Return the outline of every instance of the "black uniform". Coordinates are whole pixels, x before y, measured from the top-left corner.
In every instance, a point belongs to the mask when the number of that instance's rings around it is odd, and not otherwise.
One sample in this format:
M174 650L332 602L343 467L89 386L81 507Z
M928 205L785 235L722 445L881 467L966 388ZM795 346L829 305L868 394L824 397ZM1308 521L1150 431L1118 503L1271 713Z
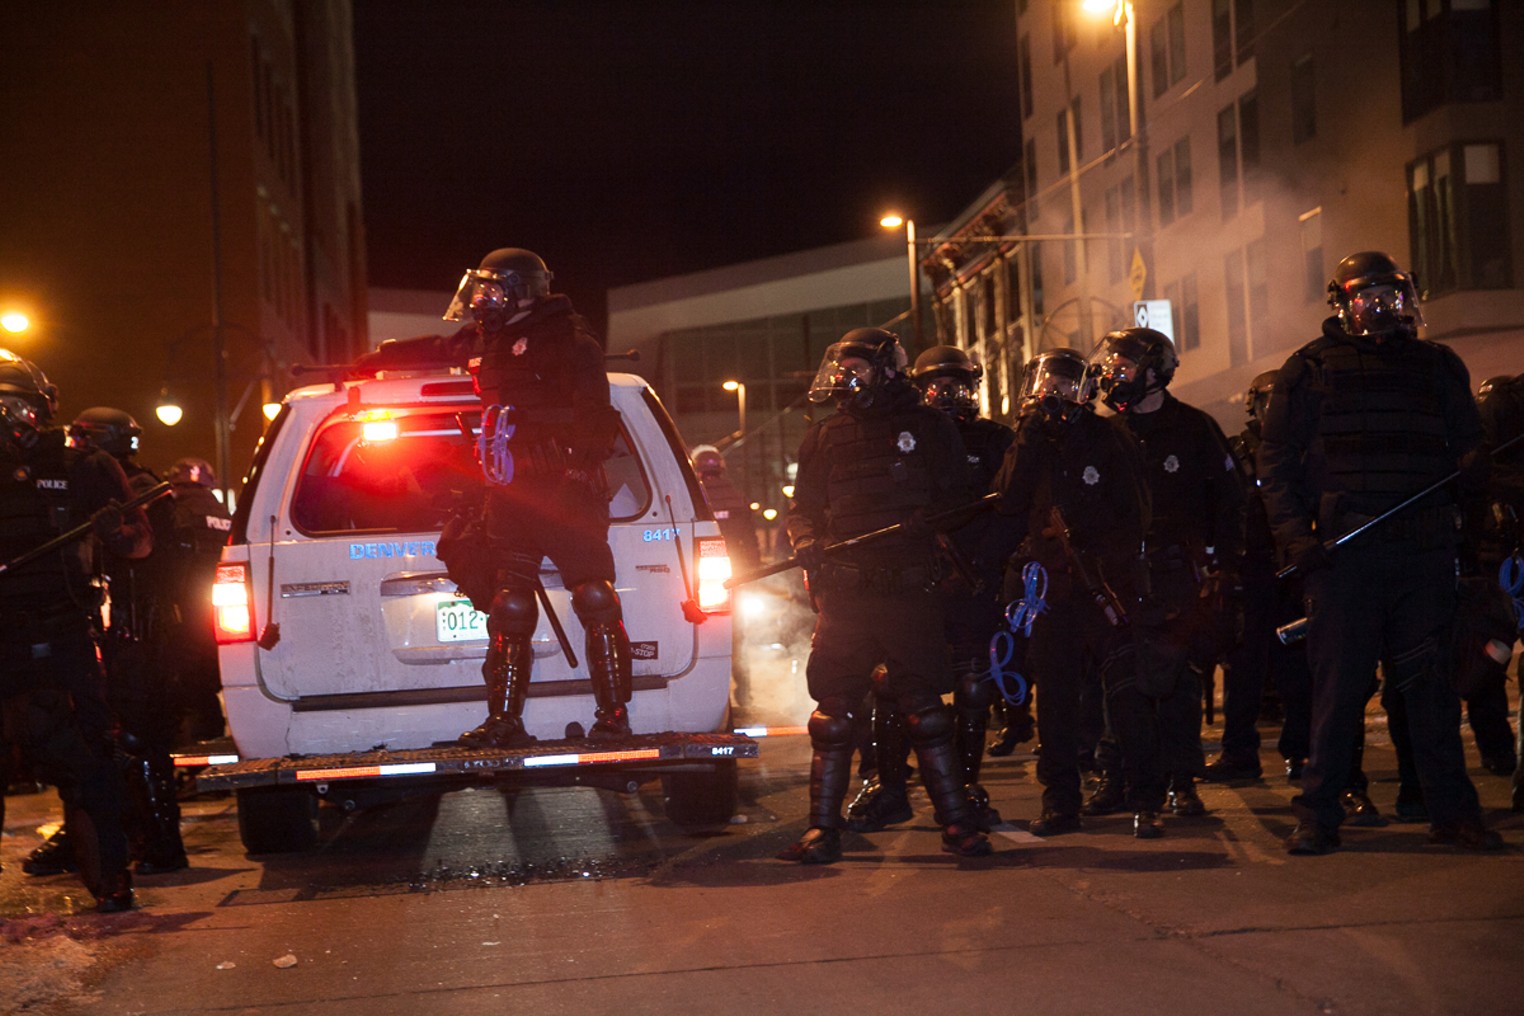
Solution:
M197 741L221 736L225 727L218 698L220 683L210 590L232 524L227 510L207 486L176 483L163 516L151 516L155 523L155 549L151 562L160 623L156 654L161 664L170 714L175 725L170 734L173 740Z
M743 494L724 473L699 470L699 478L706 500L724 538L733 564L733 571L738 574L755 570L761 562L756 532L750 507Z
M806 671L809 691L818 704L809 724L815 757L811 778L810 829L836 830L842 826L840 811L851 773L853 718L870 689L872 671L882 663L886 672L884 692L906 717L922 774L942 824L965 835L972 816L952 752L953 721L939 697L950 684L941 608L932 586L937 576L934 542L929 532L912 530L832 556L809 577L819 614ZM797 553L854 536L958 505L968 490L964 450L953 422L941 411L922 405L915 389L897 377L876 392L869 406L850 404L810 428L800 446L795 494L789 507L788 531Z
M1482 442L1482 429L1463 363L1449 348L1397 333L1385 339L1347 335L1336 316L1324 322L1323 335L1292 355L1281 369L1267 412L1258 463L1272 528L1285 557L1303 571L1313 683L1312 747L1300 794L1292 802L1301 825L1290 844L1294 852L1322 852L1338 843L1337 830L1346 817L1340 802L1356 747L1351 733L1361 722L1371 674L1379 660L1390 694L1402 699L1430 817L1441 839L1482 826L1476 793L1466 773L1459 734L1459 701L1449 682L1448 636L1455 609L1458 508L1453 488L1442 488L1384 525L1348 543L1329 560L1320 547L1453 472Z
M1208 673L1233 640L1203 583L1226 583L1242 552L1246 488L1220 428L1209 415L1178 400L1167 389L1158 408L1151 412L1128 411L1121 416L1144 450L1153 514L1146 545L1151 605L1165 617L1165 638L1184 655L1186 665L1178 674L1143 675L1160 714L1162 762L1170 779L1184 787L1205 768L1201 744L1201 676Z
M1024 416L992 489L1001 494L999 513L1015 520L1014 529L1026 537L1011 566L1034 559L1048 572L1047 608L1034 622L1025 659L1027 676L1037 685L1037 721L1043 747L1037 761L1045 815L1078 816L1081 801L1079 759L1080 701L1092 685L1104 682L1108 708L1124 752L1131 791L1141 810L1154 810L1164 791L1157 750L1158 734L1151 709L1139 691L1134 673L1135 655L1127 635L1111 622L1060 542L1052 509L1058 507L1076 553L1099 591L1103 582L1125 603L1134 600L1139 557L1151 513L1141 450L1116 418L1101 418L1087 408L1078 408L1064 421L1035 414Z
M630 647L615 586L615 565L608 539L609 495L602 465L612 453L618 432L618 413L612 408L602 346L566 296L549 295L535 301L526 314L495 328L471 325L451 336L387 343L360 361L373 368L425 360L469 365L484 408L483 430L492 430L493 407L500 407L511 471L503 457L489 452L484 525L489 555L464 525L451 525L441 537L438 553L479 608L488 607L489 647L483 671L488 690L489 718L463 740L503 745L526 740L521 721L533 658L531 640L539 618L536 591L542 558L549 558L559 571L586 634L586 658L598 710L592 736L628 734L627 706L632 690Z
M95 538L85 538L0 576L0 716L0 755L16 743L39 776L58 787L68 825L74 830L82 880L105 908L118 909L131 903L127 845L121 822L122 780L112 761L111 724L92 619L100 604L99 590L93 583ZM120 466L107 452L82 452L66 447L63 429L42 430L35 445L22 453L0 442L0 560L8 561L68 529L81 524L112 501L125 502L131 496ZM104 536L107 548L121 555L142 556L152 544L148 524L141 511L135 511Z

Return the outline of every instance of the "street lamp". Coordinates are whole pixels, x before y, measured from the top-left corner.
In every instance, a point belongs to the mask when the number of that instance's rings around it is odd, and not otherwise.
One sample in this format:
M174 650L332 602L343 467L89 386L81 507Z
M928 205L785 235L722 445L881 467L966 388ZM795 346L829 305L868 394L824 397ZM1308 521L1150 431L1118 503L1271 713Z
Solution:
M1136 20L1133 0L1084 0L1082 7L1085 12L1094 15L1110 15L1114 26L1123 26L1127 76L1129 132L1135 152L1138 195L1139 241L1136 250L1141 269L1140 277L1135 281L1135 297L1140 300L1146 298L1152 260L1151 227L1151 196L1149 186L1148 144L1141 121Z
M15 334L23 333L30 327L30 319L24 312L17 310L9 310L0 315L0 327L6 331Z
M916 234L914 221L895 212L889 212L880 219L880 225L887 229L896 229L903 225L905 229L910 289L910 311L914 347L918 351L923 347L921 314L920 283L916 245Z

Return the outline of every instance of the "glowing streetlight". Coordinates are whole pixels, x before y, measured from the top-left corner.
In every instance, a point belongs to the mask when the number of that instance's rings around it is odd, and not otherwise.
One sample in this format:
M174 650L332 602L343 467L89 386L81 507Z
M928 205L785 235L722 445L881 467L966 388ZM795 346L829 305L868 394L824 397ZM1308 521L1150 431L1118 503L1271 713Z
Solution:
M892 211L882 216L878 223L885 229L899 229L902 225L905 229L910 289L910 312L914 345L917 351L922 348L922 340L920 287L916 241L916 234L914 221Z
M161 390L155 406L155 416L166 426L175 426L183 419L184 411L178 400L174 398L166 387Z
M30 320L27 314L18 310L9 310L0 315L0 327L6 331L15 334L25 332L30 326Z

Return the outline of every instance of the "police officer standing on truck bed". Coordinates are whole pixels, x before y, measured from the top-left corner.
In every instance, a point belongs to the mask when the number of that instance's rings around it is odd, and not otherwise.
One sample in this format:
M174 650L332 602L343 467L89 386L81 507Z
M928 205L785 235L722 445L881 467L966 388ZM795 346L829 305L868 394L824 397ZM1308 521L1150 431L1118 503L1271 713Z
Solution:
M841 807L850 781L854 717L869 691L875 666L884 664L885 693L904 714L921 773L943 831L943 850L962 856L988 855L992 847L978 827L958 771L952 713L939 698L949 679L940 605L932 589L936 546L925 516L956 505L968 495L965 453L952 420L926 405L904 376L905 356L895 335L879 328L858 328L828 348L809 393L812 402L836 401L838 412L812 425L803 439L787 525L795 557L805 569L820 612L806 669L809 692L818 704L808 723L812 746L809 827L800 840L779 854L782 860L827 864L841 858ZM901 522L906 527L900 533L826 557L824 549L832 543Z
M1325 545L1466 466L1463 484L1481 480L1483 431L1464 363L1444 345L1418 340L1422 317L1412 277L1385 253L1367 250L1341 260L1328 287L1334 315L1323 322L1323 334L1294 353L1283 365L1267 413L1258 460L1271 525L1283 555L1304 577L1313 690L1312 746L1300 793L1292 802L1299 823L1286 842L1292 855L1324 855L1340 846L1341 801L1373 669L1379 661L1391 694L1402 697L1434 840L1471 849L1498 849L1502 839L1484 825L1475 788L1467 775L1459 730L1459 699L1450 682L1449 635L1457 604L1457 486L1449 483L1383 524L1330 552Z
M1152 507L1146 554L1152 608L1163 615L1162 640L1173 652L1160 655L1139 679L1158 711L1163 761L1169 781L1169 808L1175 815L1192 816L1206 812L1193 783L1204 767L1200 733L1203 678L1235 639L1236 577L1243 541L1246 489L1220 428L1208 414L1177 399L1168 389L1179 363L1172 341L1157 330L1135 327L1107 333L1094 357L1101 396L1121 417L1144 450ZM1177 672L1169 673L1176 655L1184 658Z
M8 563L60 534L89 521L93 534L0 574L0 693L0 756L16 743L39 776L59 788L66 822L74 832L82 879L102 912L118 912L134 906L126 840L121 823L122 780L112 761L111 727L92 616L101 605L92 562L96 543L123 557L142 557L151 547L151 532L142 510L124 513L119 506L132 496L121 467L108 453L69 448L64 429L47 427L57 407L57 390L33 363L0 350L0 563Z
M452 335L388 342L358 361L360 368L388 369L428 363L468 365L483 407L486 551L470 536L471 527L459 517L442 534L437 554L479 609L487 607L489 644L483 671L488 697L488 718L460 738L467 745L506 747L530 742L522 721L533 658L531 639L538 623L537 590L542 559L548 556L558 569L585 632L586 658L597 710L591 738L621 737L630 733L628 705L632 694L632 657L615 586L615 566L608 540L609 494L602 464L612 453L618 434L618 415L611 405L602 345L566 296L550 293L551 273L538 254L506 247L487 254L478 268L466 271L444 320L473 322Z
M1011 565L1022 594L1040 594L1043 583L1037 568L1046 573L1046 606L1033 620L1023 671L1037 686L1037 716L1041 745L1036 772L1043 787L1041 816L1028 825L1030 833L1048 838L1081 828L1080 740L1082 699L1103 687L1114 731L1121 740L1136 811L1134 832L1141 839L1162 835L1157 813L1165 792L1155 746L1159 737L1153 711L1139 691L1127 615L1135 601L1141 551L1151 511L1141 449L1117 418L1100 418L1091 408L1094 386L1084 354L1066 348L1038 354L1024 369L1016 437L992 486L1001 496L999 512L1024 540Z

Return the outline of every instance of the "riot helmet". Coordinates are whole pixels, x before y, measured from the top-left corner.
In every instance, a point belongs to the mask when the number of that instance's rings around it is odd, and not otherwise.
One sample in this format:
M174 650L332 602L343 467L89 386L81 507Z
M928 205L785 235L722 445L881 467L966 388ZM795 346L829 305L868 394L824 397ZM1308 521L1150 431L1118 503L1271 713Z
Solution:
M212 467L206 460L195 457L184 457L176 461L167 472L166 479L172 486L195 486L210 488L215 486L215 475Z
M879 391L898 379L905 368L907 357L895 334L880 328L858 328L847 332L839 341L827 347L818 371L808 391L809 401L819 404L835 400L838 404L865 407L871 404Z
M1486 379L1479 385L1476 395L1477 400L1481 401L1496 391L1504 390L1510 386L1514 380L1514 376L1508 375L1498 375Z
M692 460L694 468L700 477L705 479L719 476L724 474L726 469L726 462L718 448L712 445L705 444L694 447L692 451Z
M449 321L475 320L479 326L489 330L501 329L513 315L549 293L549 283L553 276L542 259L536 253L520 248L501 248L486 255L478 268L467 270L443 318Z
M1067 347L1042 352L1026 364L1018 397L1018 413L1041 412L1053 419L1068 419L1078 409L1090 403L1095 393L1095 382L1086 357L1079 351Z
M122 410L110 407L92 407L80 412L69 428L69 438L74 447L82 449L97 449L105 451L120 460L128 459L139 451L139 439L143 431L131 415Z
M1338 264L1328 285L1328 302L1334 310L1345 333L1352 336L1369 336L1379 340L1387 336L1416 335L1416 328L1425 324L1421 311L1414 278L1387 254L1379 251L1365 251L1349 255Z
M1092 368L1102 400L1116 412L1125 412L1149 395L1167 388L1177 370L1179 359L1172 341L1162 333L1150 328L1134 327L1107 332L1091 358Z
M909 373L912 381L921 392L925 403L946 413L961 422L976 418L979 410L977 392L984 369L962 349L952 345L939 345L927 349L919 355Z
M57 389L36 365L6 350L0 349L0 439L17 448L29 448L36 444L39 433L52 419L57 407Z
M1266 371L1254 377L1247 388L1245 395L1245 404L1246 412L1250 419L1263 421L1268 402L1277 385L1279 375L1277 371Z

